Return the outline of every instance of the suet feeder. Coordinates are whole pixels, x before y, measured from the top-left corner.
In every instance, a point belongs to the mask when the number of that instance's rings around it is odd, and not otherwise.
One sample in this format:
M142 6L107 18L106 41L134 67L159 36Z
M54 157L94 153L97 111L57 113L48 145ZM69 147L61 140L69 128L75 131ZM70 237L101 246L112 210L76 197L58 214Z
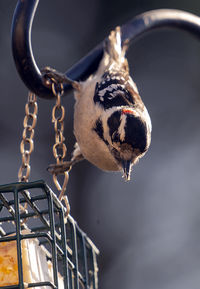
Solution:
M10 270L10 283L16 283L10 286L8 282L1 287L9 289L30 287L39 288L97 288L97 273L98 271L96 257L98 250L88 237L78 226L74 219L70 215L65 221L65 216L66 210L51 189L42 181L22 183L16 183L0 186L0 254L1 259L3 250L8 244L6 253L8 256L11 251L9 258L13 258L8 264L7 270ZM39 252L34 258L34 250L37 250L40 246L43 253ZM39 267L41 266L45 267L47 263L48 271ZM47 261L41 258L45 253ZM0 271L0 276L8 273ZM30 270L29 275L25 270ZM26 249L31 251L26 253ZM2 269L2 265L0 265L0 270ZM11 247L8 245L12 242ZM16 278L12 278L15 274ZM33 268L28 268L33 265ZM32 258L32 260L27 259Z

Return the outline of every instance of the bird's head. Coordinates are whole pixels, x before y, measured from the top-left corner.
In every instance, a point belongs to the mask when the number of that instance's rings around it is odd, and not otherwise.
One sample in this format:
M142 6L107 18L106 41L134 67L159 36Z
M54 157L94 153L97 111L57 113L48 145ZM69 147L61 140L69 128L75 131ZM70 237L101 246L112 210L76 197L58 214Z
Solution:
M140 113L132 107L124 107L117 110L111 113L107 120L107 128L104 132L104 137L110 151L116 161L118 165L122 170L124 176L126 180L130 180L130 175L132 166L145 154L149 147L150 143L151 133L151 129L149 123L148 124L149 119L145 117L145 115ZM104 124L105 120L104 118ZM104 127L105 128L105 123Z

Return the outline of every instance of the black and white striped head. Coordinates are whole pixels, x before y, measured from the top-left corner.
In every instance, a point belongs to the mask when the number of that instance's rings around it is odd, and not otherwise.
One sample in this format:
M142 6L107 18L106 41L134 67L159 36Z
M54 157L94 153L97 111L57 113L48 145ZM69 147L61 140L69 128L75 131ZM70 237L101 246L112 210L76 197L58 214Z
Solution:
M132 108L127 107L115 110L109 116L109 111L100 119L97 120L95 130L98 135L104 142L120 168L123 170L124 176L129 181L132 166L145 154L149 147L150 143L150 127L146 121L146 120L142 118L140 114Z

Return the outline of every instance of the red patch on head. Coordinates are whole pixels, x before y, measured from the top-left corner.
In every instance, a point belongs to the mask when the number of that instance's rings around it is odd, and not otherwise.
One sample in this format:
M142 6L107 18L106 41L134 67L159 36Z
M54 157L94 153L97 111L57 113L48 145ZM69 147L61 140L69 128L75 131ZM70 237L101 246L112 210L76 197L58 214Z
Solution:
M122 109L122 114L133 114L133 110L129 109Z

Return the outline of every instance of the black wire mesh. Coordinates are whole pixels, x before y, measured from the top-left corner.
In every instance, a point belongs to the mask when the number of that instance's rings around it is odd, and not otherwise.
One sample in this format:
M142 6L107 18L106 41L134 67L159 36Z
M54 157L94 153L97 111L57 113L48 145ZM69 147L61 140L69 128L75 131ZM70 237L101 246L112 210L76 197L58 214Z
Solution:
M0 247L2 242L10 242L15 240L17 251L18 275L18 284L0 287L1 288L9 289L20 288L20 289L34 287L34 288L77 289L98 289L98 278L97 274L98 270L96 258L99 251L83 231L78 226L74 219L70 216L65 221L65 209L57 197L43 180L29 183L16 183L0 186ZM52 280L45 280L41 282L37 282L25 284L24 277L22 255L22 240L34 239L38 240L40 245L44 248L47 259L52 263ZM59 276L63 276L63 285L61 286L59 282Z

